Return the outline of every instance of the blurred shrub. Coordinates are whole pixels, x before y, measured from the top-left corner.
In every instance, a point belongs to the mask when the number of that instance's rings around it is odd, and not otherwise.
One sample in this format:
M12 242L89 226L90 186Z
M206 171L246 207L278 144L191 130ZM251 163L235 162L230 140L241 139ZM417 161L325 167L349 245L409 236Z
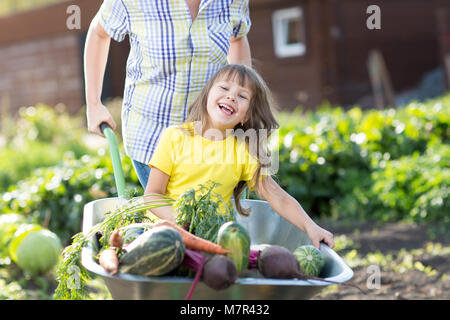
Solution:
M58 234L66 245L72 236L81 230L83 210L85 204L96 199L111 197L117 197L112 162L106 149L100 149L100 155L94 156L85 155L79 160L66 160L56 166L36 169L30 177L21 181L16 185L11 187L9 192L3 193L0 198L0 213L19 213L29 217L33 222L38 223ZM126 180L126 185L130 192L142 193L142 188L138 184L138 180L131 163L128 157L123 157L122 164Z
M341 199L333 201L332 214L337 218L361 219L372 218L381 221L394 221L403 220L408 221L437 223L446 228L450 227L450 204L448 198L450 182L450 147L446 145L442 145L428 149L425 154L421 155L417 152L412 155L402 157L396 160L387 161L384 168L373 171L369 179L370 183L354 189L352 193L345 195Z
M281 186L299 201L307 212L314 214L325 214L330 211L329 204L330 200L347 192L351 192L356 184L360 181L365 181L370 172L370 161L359 144L352 140L349 133L354 131L355 124L350 117L346 117L340 108L328 109L316 114L310 113L303 115L303 121L295 122L294 117L290 118L289 123L281 123L281 128L279 134L279 156L280 164L277 177Z
M29 176L34 169L56 165L65 159L80 159L84 154L94 155L99 147L97 142L102 139L88 133L85 118L86 110L83 106L77 115L68 114L64 105L60 103L54 107L42 104L36 106L24 107L20 109L16 118L3 113L0 122L0 192L8 191L8 187ZM122 143L121 126L121 110L122 98L109 99L105 104L116 122L117 126L115 133L118 141ZM106 145L106 141L102 141L102 145Z
M449 201L448 196L450 184L450 145L440 145L440 146L428 149L426 153L421 156L417 153L387 163L385 169L373 172L373 178L374 182L371 191L382 204L382 211L378 210L373 213L384 221L388 217L392 217L395 219L406 219L427 221L448 224L450 221Z
M83 206L94 199L117 196L113 170L108 147L105 139L87 133L84 108L78 115L69 115L62 104L52 107L40 104L33 107L22 108L16 118L2 116L0 127L0 185L0 214L11 213L18 213L27 217L28 221L41 224L58 234L65 243L70 242L70 237L81 230ZM122 156L122 163L129 192L142 193L137 176L128 157ZM119 117L116 133L122 154L125 155L121 145L122 139L120 133L120 98L106 104L113 114Z
M407 219L417 221L446 222L450 227L448 201L446 197L450 183L448 169L450 162L448 157L450 112L450 94L424 103L413 102L403 108L380 110L369 110L363 111L357 107L346 110L328 105L324 105L316 112L297 110L293 113L281 113L278 117L280 124L278 151L280 162L279 170L276 177L282 187L299 201L306 211L314 215L332 216L337 219L354 218L375 218L383 221Z
M3 139L3 146L0 150L0 192L7 190L9 186L30 175L35 168L52 166L62 161L64 157L74 158L78 159L85 154L92 154L93 152L84 142L85 130L79 117L72 117L66 113L63 105L59 105L54 108L42 104L35 107L21 108L17 118L3 118L0 134Z

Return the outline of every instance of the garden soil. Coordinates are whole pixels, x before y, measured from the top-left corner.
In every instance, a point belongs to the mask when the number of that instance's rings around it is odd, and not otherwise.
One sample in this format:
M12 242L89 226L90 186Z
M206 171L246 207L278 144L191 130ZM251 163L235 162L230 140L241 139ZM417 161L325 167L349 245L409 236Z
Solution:
M380 282L378 288L368 289L367 282L371 288L375 284L372 280L374 274L368 266L353 267L354 275L350 281L356 284L366 292L366 295L354 288L340 285L325 289L311 299L316 300L428 300L433 299L450 300L450 254L432 254L424 252L423 254L413 254L413 264L418 261L425 267L429 266L436 271L431 274L413 268L409 268L402 272L396 272L391 268L379 267ZM335 236L344 235L353 240L359 255L363 257L369 253L380 252L384 255L391 254L395 257L398 252L403 248L409 252L415 249L425 249L430 242L434 244L439 243L444 247L450 247L450 236L430 238L426 228L415 224L395 223L388 223L377 226L372 223L365 223L358 227L359 232L354 232L356 227L337 227L325 222L322 226L333 232Z

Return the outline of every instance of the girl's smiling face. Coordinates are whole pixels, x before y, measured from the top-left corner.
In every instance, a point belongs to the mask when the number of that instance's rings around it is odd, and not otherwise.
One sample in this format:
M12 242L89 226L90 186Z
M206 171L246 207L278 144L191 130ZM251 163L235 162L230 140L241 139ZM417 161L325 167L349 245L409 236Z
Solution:
M208 114L207 129L216 129L222 131L224 134L227 129L233 129L238 123L245 123L248 119L247 112L250 106L250 102L252 97L252 93L250 89L245 86L241 86L236 76L230 79L220 78L214 83L209 92L207 100L207 112Z

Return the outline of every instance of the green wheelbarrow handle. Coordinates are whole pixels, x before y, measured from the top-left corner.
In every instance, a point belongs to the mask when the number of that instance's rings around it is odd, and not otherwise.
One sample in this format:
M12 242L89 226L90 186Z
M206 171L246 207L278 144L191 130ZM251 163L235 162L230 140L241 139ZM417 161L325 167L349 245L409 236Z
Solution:
M115 180L117 192L119 198L125 198L125 181L124 174L122 166L121 161L118 144L116 137L112 129L105 121L100 124L100 129L105 136L108 142L109 147L112 161Z

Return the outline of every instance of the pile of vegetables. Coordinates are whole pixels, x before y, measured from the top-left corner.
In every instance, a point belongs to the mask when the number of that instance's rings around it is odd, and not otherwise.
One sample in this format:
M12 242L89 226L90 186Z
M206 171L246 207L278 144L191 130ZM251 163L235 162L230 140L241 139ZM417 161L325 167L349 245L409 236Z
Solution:
M117 254L115 246L111 246L109 242L112 233L117 229L137 223L151 223L147 226L152 227L151 220L145 215L146 211L156 207L166 206L173 204L173 200L165 197L161 200L146 201L144 196L140 196L128 200L128 203L105 215L105 219L101 222L93 227L87 234L80 232L73 236L71 245L67 246L63 252L63 256L56 270L56 278L58 285L55 291L54 298L62 300L77 300L89 298L85 285L87 280L92 278L81 263L81 257L82 249L93 242L97 251L101 255L101 251L110 249L109 253L111 257L108 262ZM110 271L114 270L115 266L110 266Z
M250 248L250 236L245 227L233 219L234 215L218 213L217 199L212 192L213 185L197 198L192 190L184 194L176 201L166 197L162 200L145 201L145 196L131 199L126 205L107 215L103 221L92 228L88 234L77 233L71 246L67 247L63 252L64 258L57 270L58 284L55 294L55 299L80 299L88 297L84 285L89 276L80 263L81 250L90 242L94 242L99 264L111 275L124 274L131 274L143 276L194 276L194 281L185 299L190 299L200 279L205 285L216 290L224 290L233 285L238 277L254 271L259 272L263 277L284 279L289 278L321 280L334 283L318 277L324 265L324 259L320 251L312 246L301 246L292 253L287 249L276 245L265 245L259 248ZM182 212L175 223L164 220L152 221L145 215L145 211L160 206L172 205ZM73 286L72 281L74 267L79 271L77 287Z
M98 259L103 253L102 262L107 261L118 264L114 257L120 258L125 253L125 247L149 230L157 226L145 213L153 208L171 205L175 208L178 218L176 226L188 226L189 234L196 237L195 243L201 243L200 240L217 237L218 227L223 222L230 221L235 217L234 212L224 201L220 196L211 191L217 186L216 182L205 185L200 185L198 190L189 190L183 194L176 200L163 196L158 200L146 200L149 195L130 198L127 203L113 211L106 213L103 221L96 225L86 234L79 232L72 237L72 243L63 250L63 257L58 265L56 272L58 284L54 295L54 299L75 300L89 298L85 285L91 277L81 263L81 255L82 249L91 243L95 243ZM112 234L120 231L124 241L123 248L115 243L111 245L110 240ZM189 238L183 237L184 245L189 247ZM225 212L221 212L220 205L225 208ZM110 264L108 270L116 270ZM214 245L214 241L209 241Z

